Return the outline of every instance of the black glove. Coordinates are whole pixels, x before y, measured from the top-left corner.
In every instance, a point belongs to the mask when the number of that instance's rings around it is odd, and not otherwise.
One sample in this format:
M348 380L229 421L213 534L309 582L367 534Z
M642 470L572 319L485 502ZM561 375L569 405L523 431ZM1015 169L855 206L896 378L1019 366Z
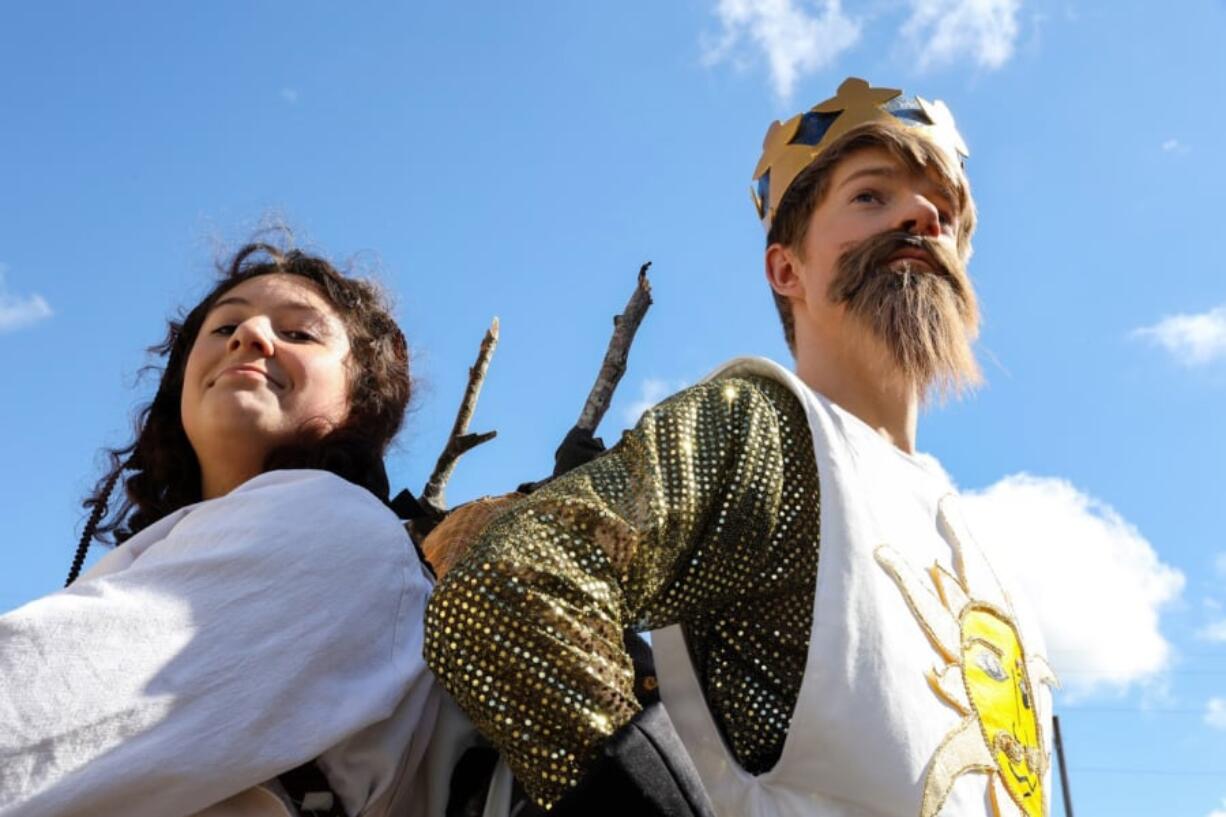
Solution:
M569 431L561 444L555 452L555 468L552 476L557 477L596 458L606 450L602 438L594 437L592 431L581 429L576 426Z

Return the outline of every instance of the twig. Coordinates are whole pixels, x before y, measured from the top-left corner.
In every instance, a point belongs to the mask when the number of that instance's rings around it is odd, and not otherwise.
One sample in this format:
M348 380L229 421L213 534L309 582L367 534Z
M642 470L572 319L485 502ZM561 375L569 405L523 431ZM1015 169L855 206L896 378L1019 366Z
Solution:
M614 331L597 377L575 427L594 433L609 406L613 394L625 371L630 347L639 326L652 302L650 284L646 273L652 264L649 260L640 267L636 287L623 313L614 317Z
M483 339L475 363L469 370L468 382L451 433L422 494L421 503L440 518L445 514L445 492L446 486L460 456L479 445L495 437L497 432L469 433L468 429L499 335L499 320L495 317Z

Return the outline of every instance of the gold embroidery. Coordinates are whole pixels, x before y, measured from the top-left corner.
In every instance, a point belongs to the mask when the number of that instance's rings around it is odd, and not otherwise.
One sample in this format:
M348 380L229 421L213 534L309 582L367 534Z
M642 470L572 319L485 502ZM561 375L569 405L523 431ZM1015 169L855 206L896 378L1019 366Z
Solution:
M875 551L876 560L894 580L931 643L947 662L954 663L957 659L961 639L957 622L951 617L938 596L927 587L921 584L918 573L892 548L887 545L881 545Z
M942 740L932 759L926 782L920 817L936 817L952 789L955 779L963 774L971 771L989 773L995 772L992 756L984 745L973 716L964 720Z
M941 501L938 513L939 528L953 550L956 576L936 564L927 572L934 591L921 583L920 574L887 544L875 550L876 561L895 582L925 634L946 664L925 674L935 695L966 716L937 747L925 777L920 817L932 817L939 812L957 778L972 771L988 774L993 812L998 817L1007 813L1038 817L1047 813L1043 781L1050 764L1042 727L1046 716L1035 693L1035 683L1055 684L1055 679L1043 656L1027 653L1006 593L955 512L952 496Z
M961 667L957 663L946 667L939 671L934 668L929 670L925 675L931 688L948 704L964 716L971 714L971 709L966 703Z

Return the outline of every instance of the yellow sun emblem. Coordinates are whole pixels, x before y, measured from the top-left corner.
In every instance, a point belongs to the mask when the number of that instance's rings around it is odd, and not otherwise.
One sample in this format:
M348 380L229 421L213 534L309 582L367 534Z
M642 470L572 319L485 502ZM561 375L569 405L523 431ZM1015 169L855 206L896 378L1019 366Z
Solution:
M1026 653L1009 598L957 515L952 495L941 500L937 519L941 532L953 551L956 577L936 563L928 571L930 584L888 544L875 549L875 558L895 582L944 664L927 672L927 679L934 693L965 717L939 744L926 773L920 817L934 817L940 810L958 777L968 772L987 773L994 817L1047 815L1047 798L1043 782L1051 762L1042 727L1049 713L1039 711L1043 703L1035 694L1036 684L1056 685L1055 677L1042 655Z

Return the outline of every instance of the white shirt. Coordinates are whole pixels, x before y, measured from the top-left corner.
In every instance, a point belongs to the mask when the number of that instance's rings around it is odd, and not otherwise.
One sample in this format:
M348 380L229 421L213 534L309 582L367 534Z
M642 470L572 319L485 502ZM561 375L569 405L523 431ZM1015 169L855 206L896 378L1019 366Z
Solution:
M423 614L430 586L400 521L369 492L327 472L300 470L263 473L224 496L175 511L109 553L73 585L0 617L0 817L111 815L162 817L190 815L316 757L350 815L385 813L391 800L405 805L438 709L439 691L421 657Z
M752 374L775 378L791 388L807 411L819 475L821 535L809 653L782 752L774 768L758 776L744 771L730 754L707 707L680 628L658 631L652 642L661 697L706 786L717 814L727 817L1013 817L1048 813L1050 802L1051 699L1041 633L1023 605L1015 605L1011 580L994 570L962 521L953 487L934 460L904 454L858 418L822 397L785 369L764 359L739 359L718 370L714 377Z

